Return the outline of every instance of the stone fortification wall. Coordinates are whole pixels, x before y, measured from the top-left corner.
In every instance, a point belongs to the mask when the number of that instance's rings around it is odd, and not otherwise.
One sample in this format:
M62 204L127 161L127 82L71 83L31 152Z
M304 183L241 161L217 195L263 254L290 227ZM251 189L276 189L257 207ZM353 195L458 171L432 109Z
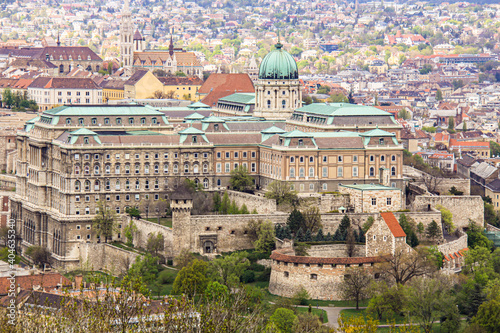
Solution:
M467 227L469 219L474 221L477 225L484 226L484 206L482 198L479 196L417 196L412 205L414 211L428 211L428 207L434 208L438 205L441 205L451 211L453 215L453 222L455 226L460 228Z
M349 205L349 196L341 194L332 194L334 193L326 194L312 193L308 195L303 194L299 195L302 200L300 204L300 210L304 210L312 206L318 207L321 214L328 213L337 210L341 207L347 208Z
M321 214L321 220L323 227L323 233L326 235L329 231L333 235L339 226L342 219L346 214L338 213L333 213L329 214ZM352 226L358 227L362 227L366 220L371 216L376 219L378 217L378 213L350 213L346 215L348 215L350 219Z
M470 195L470 179L458 178L441 178L438 180L438 184L436 187L436 191L440 193L441 195L449 193L449 190L454 186L458 191L462 191L464 195Z
M215 215L191 216L187 232L183 232L181 244L185 246L190 243L190 250L194 252L203 252L203 243L208 240L214 242L216 249L216 253L227 252L239 250L250 249L254 247L251 239L247 232L248 223L252 220L256 221L260 220L264 221L268 220L275 224L285 224L288 218L287 214L245 214L241 215ZM177 222L174 220L174 229Z
M231 201L234 200L236 204L241 207L244 203L250 212L255 209L259 214L270 214L276 212L276 200L272 199L268 199L264 197L245 193L235 191L227 190L228 196ZM222 197L223 193L222 191L221 195Z
M440 231L440 235L442 235L441 213L438 210L431 208L431 211L411 212L395 212L393 213L398 220L399 221L401 215L404 214L408 218L413 220L416 224L423 223L424 231L427 227L433 220L437 222L438 227ZM425 232L421 234L417 233L417 236L420 240L427 239Z
M15 188L16 186L16 177L12 175L3 174L1 175L0 176L0 188L4 189L8 189Z
M275 250L271 256L272 261L269 288L270 293L284 297L292 297L303 288L306 290L312 299L331 300L340 300L339 285L343 280L347 268L360 266L371 271L373 265L381 261L381 257L362 257L340 258L304 257L294 256L293 249L283 249L279 250Z
M458 239L450 242L448 242L438 245L438 250L444 254L445 255L446 255L460 251L468 247L467 242L467 234L463 233Z
M312 257L347 257L346 248L346 244L329 244L325 245L313 245L307 250L307 254ZM355 247L353 257L365 257L365 245L357 244Z
M160 225L156 223L140 219L134 219L133 222L137 229L133 234L133 243L135 247L143 248L145 249L147 244L147 240L150 234L154 234L159 233L163 235L165 241L164 248L164 255L169 258L172 257L172 250L173 236L172 229L168 227ZM128 225L130 221L130 217L127 222Z
M107 244L101 243L80 243L78 246L80 253L80 263L85 269L98 270L109 272L113 275L119 275L126 272L134 262L138 254Z

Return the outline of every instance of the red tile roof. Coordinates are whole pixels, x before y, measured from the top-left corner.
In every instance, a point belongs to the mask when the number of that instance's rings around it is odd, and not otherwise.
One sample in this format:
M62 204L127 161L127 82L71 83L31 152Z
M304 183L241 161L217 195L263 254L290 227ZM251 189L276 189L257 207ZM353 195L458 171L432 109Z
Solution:
M57 287L61 285L66 287L71 285L71 281L65 277L58 273L52 273L48 274L42 274L22 276L17 276L15 282L17 287L19 286L21 289L30 290L34 287L40 286L41 288L52 289ZM0 295L3 295L7 294L10 286L10 280L8 280L8 277L0 277Z
M227 74L215 73L210 75L197 92L200 94L208 94L201 102L207 105L212 106L216 104L219 99L230 95L234 93L251 93L255 92L253 83L248 74Z
M386 212L380 214L383 219L389 228L394 237L406 237L406 235L396 218L392 212Z
M490 144L488 141L484 142L474 141L458 141L454 139L450 139L450 147L456 146L459 147L472 147L485 148L489 148Z

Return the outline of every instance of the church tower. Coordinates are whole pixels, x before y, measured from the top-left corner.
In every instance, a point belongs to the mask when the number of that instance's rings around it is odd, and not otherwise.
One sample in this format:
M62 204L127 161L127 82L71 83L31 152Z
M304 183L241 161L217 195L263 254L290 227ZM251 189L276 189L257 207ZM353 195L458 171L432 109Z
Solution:
M283 49L283 45L278 41L274 50L268 53L264 58L260 65L258 79L255 85L256 95L256 100L254 116L264 117L267 119L284 119L289 118L295 109L302 107L302 98L298 73L298 68L294 59L288 52Z
M247 62L246 66L244 68L244 72L247 73L252 81L255 82L257 81L259 72L259 68L255 59L253 55L248 64Z
M121 14L120 33L120 50L121 60L122 66L130 71L132 67L133 63L133 47L134 49L133 40L133 27L131 17L131 13L129 7L129 0L125 0L124 7Z
M137 28L133 36L134 52L143 52L145 48L146 44L145 39L141 34Z

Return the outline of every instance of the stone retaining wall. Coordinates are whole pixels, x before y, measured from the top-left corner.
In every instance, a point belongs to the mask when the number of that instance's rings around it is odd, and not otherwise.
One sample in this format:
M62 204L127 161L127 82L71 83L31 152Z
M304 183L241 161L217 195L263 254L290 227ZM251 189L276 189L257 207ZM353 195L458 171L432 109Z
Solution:
M159 233L163 235L165 243L164 246L164 253L165 257L169 258L173 256L172 250L173 234L171 228L152 222L146 220L140 219L134 219L133 222L137 229L137 231L133 233L133 242L134 246L145 249L147 245L147 240L150 234L154 234ZM123 241L126 242L126 239L123 234ZM129 224L130 222L130 217L126 223Z
M428 207L435 208L438 204L448 209L453 215L453 222L456 227L462 228L467 227L470 219L480 226L484 226L484 204L482 198L479 196L417 196L412 205L414 211L428 211Z
M104 271L116 276L125 273L135 261L139 254L135 253L104 243L82 243L78 245L80 253L80 263L87 269Z
M445 255L446 255L457 252L464 249L468 247L467 242L467 234L464 233L461 237L456 240L438 245L438 250L444 254Z
M325 245L313 245L308 249L306 250L308 255L312 257L347 257L346 248L346 244L327 244ZM355 246L353 257L364 257L366 252L365 245L357 244Z
M227 190L228 196L231 201L234 200L236 204L240 207L245 204L249 212L251 212L255 209L259 214L269 214L273 213L277 211L276 204L276 200L272 199L268 199L264 197L230 190ZM224 193L223 191L221 197Z

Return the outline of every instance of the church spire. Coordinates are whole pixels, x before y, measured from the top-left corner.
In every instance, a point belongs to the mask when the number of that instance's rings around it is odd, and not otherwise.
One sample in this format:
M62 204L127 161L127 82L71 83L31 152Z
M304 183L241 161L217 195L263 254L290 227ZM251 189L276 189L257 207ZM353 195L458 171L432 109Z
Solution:
M173 35L173 27L171 31L171 32L169 48L169 52L170 56L173 56L174 52Z
M57 43L58 48L59 47L61 43L60 40L60 34L58 29Z

